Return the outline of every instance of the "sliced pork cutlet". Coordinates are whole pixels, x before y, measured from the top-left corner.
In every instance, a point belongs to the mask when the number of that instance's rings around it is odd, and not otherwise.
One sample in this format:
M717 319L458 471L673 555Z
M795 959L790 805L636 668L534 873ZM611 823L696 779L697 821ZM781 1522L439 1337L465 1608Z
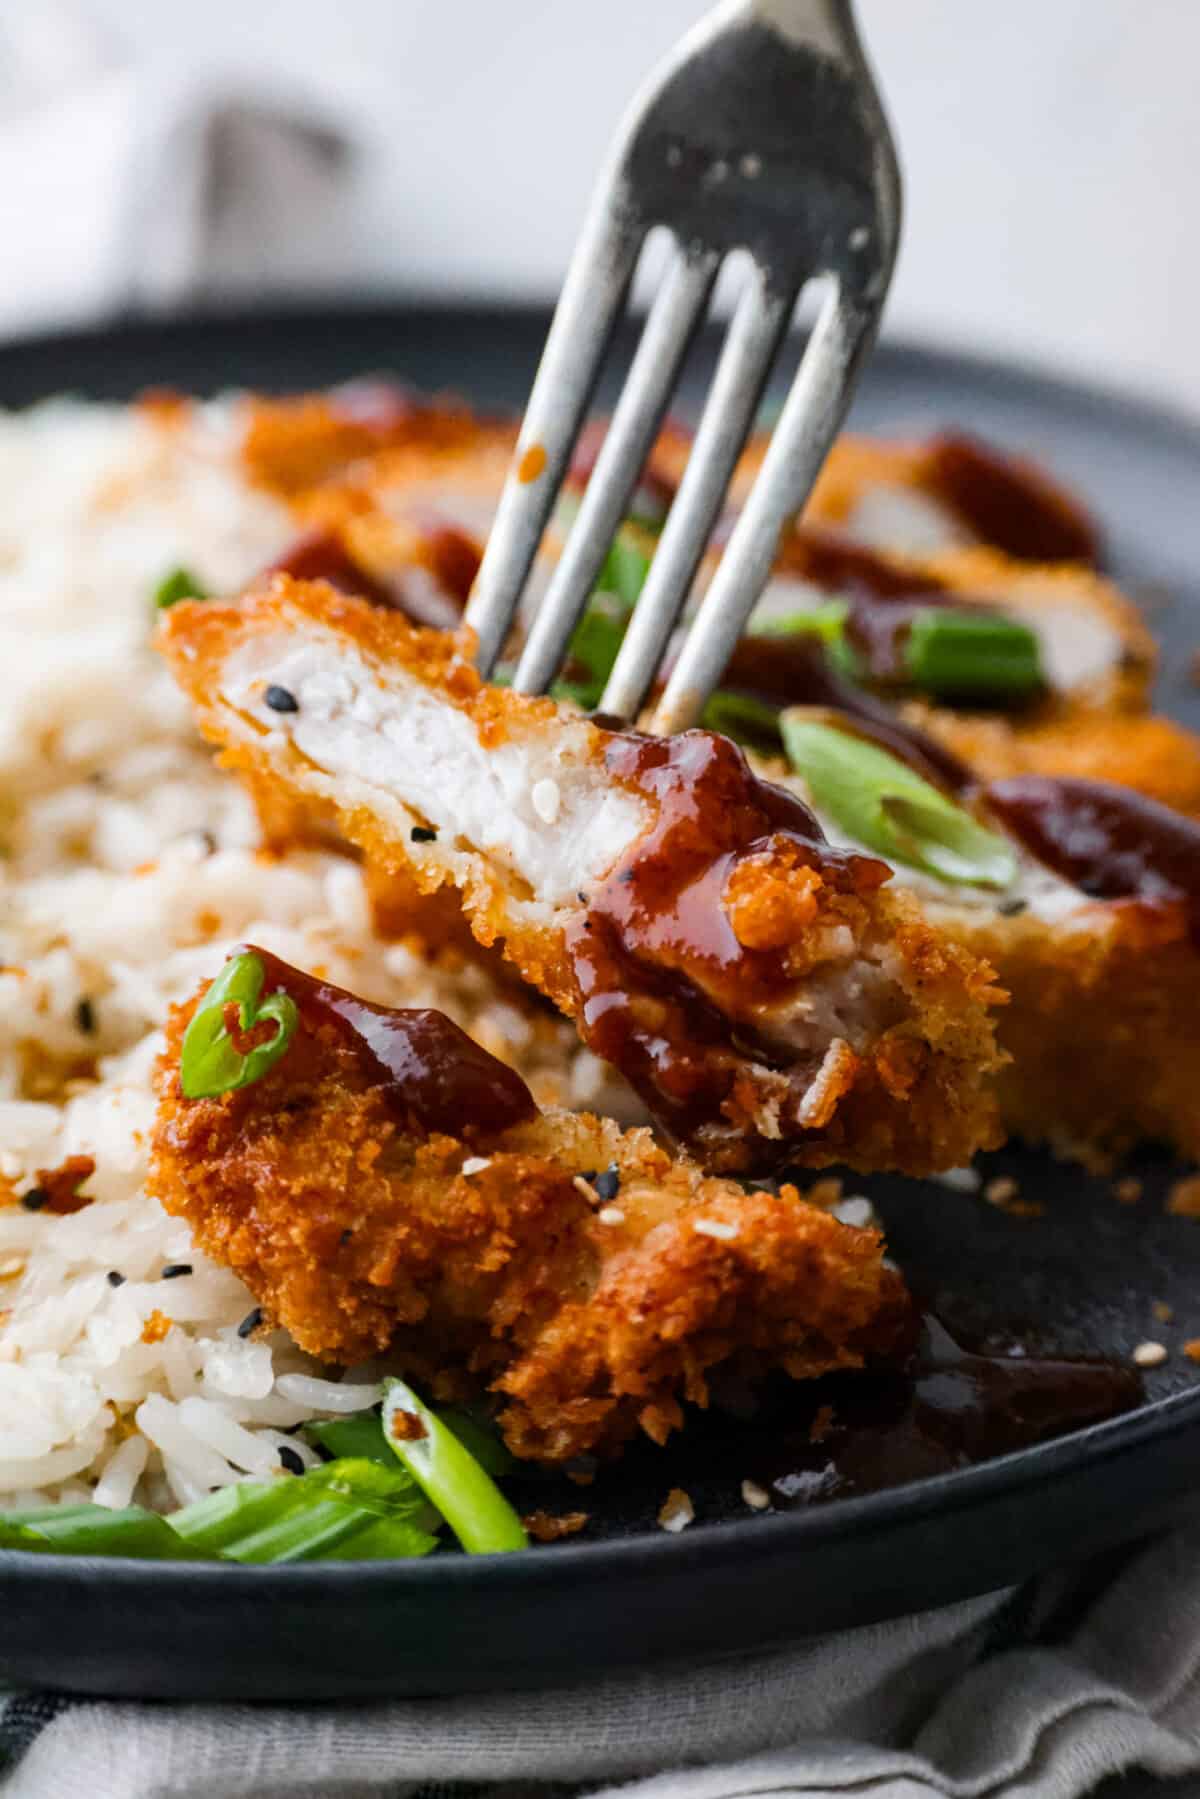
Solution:
M478 938L502 941L520 972L574 1018L585 1042L627 1078L656 1119L710 1168L729 1171L831 1163L920 1173L960 1163L996 1136L987 1078L998 1062L989 1010L997 997L990 968L931 928L915 899L889 890L890 868L873 857L829 845L807 806L756 776L732 742L704 731L661 740L604 728L572 709L482 684L472 666L469 636L424 631L324 586L278 577L237 604L179 604L165 616L161 642L208 735L223 747L227 764L293 798L332 809L344 834L378 866L413 872L421 887L457 886Z
M278 1017L282 994L296 1008L290 1036L271 1066L247 1084L189 1099L180 1076L193 1052L184 1035L196 1012L208 1046L226 1013L203 993L173 1013L159 1070L151 1186L168 1211L185 1218L200 1245L245 1280L264 1315L317 1357L346 1364L386 1353L443 1399L496 1394L501 1427L515 1454L550 1463L615 1450L640 1430L660 1442L683 1422L682 1401L705 1404L714 1371L749 1379L778 1368L798 1379L905 1355L914 1340L914 1315L900 1275L885 1263L879 1232L848 1226L802 1199L794 1186L748 1192L665 1152L645 1129L623 1133L613 1122L567 1112L539 1113L524 1083L437 1012L379 1009L246 945L238 957L259 962L256 1004ZM265 1027L247 1016L224 1025L238 1050L260 1054Z

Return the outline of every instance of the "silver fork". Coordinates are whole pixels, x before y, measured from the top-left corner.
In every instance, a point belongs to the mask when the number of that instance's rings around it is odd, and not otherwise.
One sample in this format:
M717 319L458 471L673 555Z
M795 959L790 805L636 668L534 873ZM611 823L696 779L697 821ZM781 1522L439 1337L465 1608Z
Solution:
M600 453L514 673L517 691L543 692L558 669L661 424L690 341L706 313L720 264L735 249L750 253L752 271L736 305L685 470L599 710L631 720L643 707L705 552L801 291L815 276L828 280L819 314L763 463L655 713L654 728L667 733L698 719L770 574L782 529L803 505L845 413L859 370L875 337L895 258L900 222L900 177L888 125L857 35L849 0L724 0L689 33L633 102L604 170L566 279L467 616L478 635L480 672L493 673L567 470L646 236L654 226L667 226L676 239L668 273L654 300Z

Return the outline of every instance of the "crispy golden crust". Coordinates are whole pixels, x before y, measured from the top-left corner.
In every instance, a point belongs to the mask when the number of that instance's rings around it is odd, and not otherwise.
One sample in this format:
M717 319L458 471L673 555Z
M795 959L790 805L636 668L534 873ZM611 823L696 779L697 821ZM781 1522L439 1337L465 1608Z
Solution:
M841 1159L858 1168L893 1167L917 1174L954 1164L997 1137L985 1080L997 1059L988 1008L999 999L991 969L932 930L909 895L856 889L837 869L795 869L785 843L744 861L725 901L739 943L780 955L789 982L817 982L854 960L888 992L877 1023L854 1048L834 1046L814 1082L807 1126L788 1157L811 1167ZM163 624L163 645L209 736L225 746L226 764L301 801L311 794L335 810L339 827L378 872L397 873L427 893L450 881L459 887L475 936L487 946L500 941L522 975L572 1017L580 1015L581 992L563 921L523 907L509 872L488 856L412 841L410 832L359 795L345 800L339 785L285 743L274 743L221 702L220 673L230 651L256 633L318 627L363 650L381 671L403 667L471 718L485 746L509 736L556 729L561 716L555 703L481 685L467 658L469 643L451 636L415 630L394 614L382 613L323 588L280 579L235 607L210 603L172 607ZM758 1080L747 1074L731 1089L725 1118L733 1131L778 1129L762 1118L781 1077ZM572 714L572 730L584 735L600 768L609 735ZM711 1143L702 1151L715 1165L719 1148Z
M422 1135L403 1123L336 1029L305 1021L280 1063L253 1087L217 1100L187 1101L178 1089L178 1045L194 1004L174 1011L159 1069L152 1188L168 1210L186 1219L202 1247L244 1279L269 1317L314 1355L345 1363L386 1351L445 1398L489 1388L501 1397L501 1428L515 1454L547 1462L616 1449L640 1428L660 1442L682 1422L681 1400L706 1403L708 1373L721 1366L749 1375L780 1366L798 1378L904 1352L911 1338L911 1309L900 1276L883 1264L879 1233L849 1229L801 1199L795 1188L748 1193L665 1154L644 1130L622 1134L613 1123L571 1114L546 1114L488 1139ZM606 1206L578 1175L616 1165L620 1189Z
M1012 1057L999 1074L998 1088L1006 1125L1013 1135L1075 1153L1119 1151L1141 1140L1161 1140L1189 1158L1200 1155L1200 958L1177 909L1128 902L1092 904L1070 925L1052 926L1027 916L1006 919L994 914L957 913L945 923L965 946L993 961L1012 998L1000 1021L1001 1041Z

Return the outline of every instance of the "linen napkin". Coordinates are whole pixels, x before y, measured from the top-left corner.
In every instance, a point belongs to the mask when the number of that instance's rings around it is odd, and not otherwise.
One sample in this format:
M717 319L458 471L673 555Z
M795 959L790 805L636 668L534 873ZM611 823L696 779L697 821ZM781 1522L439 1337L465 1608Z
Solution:
M1136 1768L1171 1776L1200 1770L1200 1530L1199 1525L1071 1573L1055 1573L1022 1589L732 1662L594 1680L560 1691L413 1699L366 1706L204 1706L11 1698L0 1723L10 1771L0 1784L3 1799L449 1799L611 1799L815 1799L822 1795L902 1799L985 1799L1008 1793L1028 1799L1073 1799L1109 1775Z

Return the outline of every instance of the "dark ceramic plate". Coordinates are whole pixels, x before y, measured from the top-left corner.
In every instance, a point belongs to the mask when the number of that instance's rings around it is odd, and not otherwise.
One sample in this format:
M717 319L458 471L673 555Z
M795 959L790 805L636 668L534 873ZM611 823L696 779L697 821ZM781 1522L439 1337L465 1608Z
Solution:
M1123 1361L1147 1337L1166 1343L1172 1355L1147 1377L1145 1402L1120 1417L985 1463L853 1497L755 1516L740 1499L742 1478L768 1473L787 1396L752 1424L706 1421L673 1449L639 1448L585 1492L526 1483L529 1504L586 1506L592 1517L586 1535L520 1556L473 1559L447 1554L417 1563L248 1569L0 1555L0 1680L98 1693L203 1698L331 1698L539 1685L626 1667L727 1655L974 1595L1155 1529L1200 1498L1200 1369L1181 1353L1184 1340L1200 1334L1200 1223L1164 1214L1168 1166L1147 1160L1140 1203L1117 1204L1110 1185L1030 1153L994 1157L1047 1212L1024 1220L936 1184L869 1182L896 1255L916 1289L962 1334ZM1083 493L1106 521L1115 571L1147 597L1166 650L1163 704L1200 726L1200 696L1185 681L1187 656L1200 639L1200 427L1129 400L970 358L886 348L875 358L854 415L858 426L889 429L955 424L1036 453ZM136 325L0 348L0 402L19 405L62 390L119 398L156 383L204 392L239 384L283 389L317 385L369 370L391 369L424 387L455 387L483 407L519 409L545 332L545 316L531 312L378 307ZM680 1536L656 1528L656 1512L674 1485L692 1495L697 1521ZM1158 1322L1155 1301L1173 1307L1174 1323Z

